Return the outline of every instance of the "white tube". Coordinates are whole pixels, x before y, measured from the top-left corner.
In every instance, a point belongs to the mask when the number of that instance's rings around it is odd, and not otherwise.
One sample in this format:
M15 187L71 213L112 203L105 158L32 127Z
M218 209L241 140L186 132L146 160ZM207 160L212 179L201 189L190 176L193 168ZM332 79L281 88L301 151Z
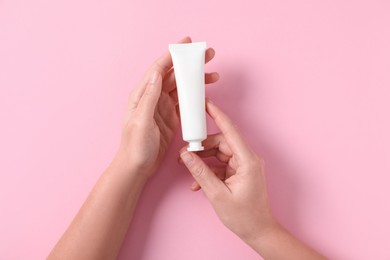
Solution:
M183 140L189 143L188 151L198 151L205 150L201 142L207 138L205 103L205 89L204 68L205 60L206 42L198 42L196 43L174 44L169 44L169 50L171 54L174 67L179 104Z

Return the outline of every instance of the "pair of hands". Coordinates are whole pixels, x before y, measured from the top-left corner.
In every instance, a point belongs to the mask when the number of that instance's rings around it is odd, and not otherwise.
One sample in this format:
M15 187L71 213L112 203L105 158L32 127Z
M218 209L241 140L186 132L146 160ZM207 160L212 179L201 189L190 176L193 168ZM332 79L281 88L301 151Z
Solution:
M101 176L70 225L50 253L48 259L116 259L132 219L137 202L145 183L154 173L159 166L171 142L179 122L176 87L170 54L166 53L154 63L130 95L128 108L124 122L120 147L116 156L110 165ZM180 153L181 160L188 168L195 180L192 189L196 191L202 188L222 222L256 251L265 259L324 259L324 258L288 233L273 218L268 205L263 162L248 146L230 119L214 104L208 100L206 104L207 112L214 120L222 133L209 136L203 143L205 150L197 153L187 152L184 147ZM218 73L205 73L205 83L213 83L219 79ZM208 165L201 159L204 157L214 157L220 162L220 166ZM210 61L215 55L214 49L207 49L205 61ZM181 42L190 42L191 38L185 38Z
M264 163L250 148L243 139L238 130L228 117L213 103L207 99L206 109L222 133L209 136L203 143L205 150L197 153L188 152L184 147L180 153L181 160L191 173L195 180L192 188L195 192L201 188L204 192L221 220L227 227L248 243L257 239L275 225L268 203L264 172ZM119 152L129 172L136 172L148 179L152 176L161 163L174 135L179 123L177 94L172 62L170 54L166 53L157 60L146 73L144 77L130 95L128 109L124 122ZM216 72L205 74L205 84L214 83L220 78ZM201 158L203 157L215 157L222 163L218 166L207 165ZM215 51L211 48L206 51L206 63L214 57ZM187 37L180 42L188 44L192 40Z

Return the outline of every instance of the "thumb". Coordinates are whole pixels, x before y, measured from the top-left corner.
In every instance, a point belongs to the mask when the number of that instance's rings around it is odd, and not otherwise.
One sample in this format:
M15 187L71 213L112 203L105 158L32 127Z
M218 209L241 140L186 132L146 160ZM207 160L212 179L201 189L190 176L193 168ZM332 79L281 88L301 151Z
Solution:
M155 109L161 94L162 84L162 79L161 75L158 71L154 71L151 76L149 82L148 80L147 85L138 105L137 109L140 109L142 114L143 114L148 118L153 117L154 115Z
M223 192L227 188L224 184L215 174L203 161L201 158L194 153L186 151L182 153L181 152L180 156L182 160L194 178L201 187L204 192L209 199L210 200L215 197L216 193Z

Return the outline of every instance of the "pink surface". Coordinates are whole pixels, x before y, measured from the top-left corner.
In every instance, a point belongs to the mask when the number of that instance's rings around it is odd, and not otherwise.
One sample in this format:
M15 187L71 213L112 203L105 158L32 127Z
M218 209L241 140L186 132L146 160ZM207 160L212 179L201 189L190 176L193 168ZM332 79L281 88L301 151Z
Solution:
M43 259L68 225L100 174L110 161L118 145L121 121L129 92L151 62L167 48L167 44L189 35L196 41L205 40L217 50L217 57L206 69L220 71L221 81L208 89L208 95L231 116L257 151L265 157L271 202L277 218L294 234L333 259L390 259L389 245L390 229L390 115L390 5L388 1L190 1L120 1L64 0L50 1L2 0L0 7L0 259ZM179 133L163 166L144 192L132 227L121 252L121 259L259 259L254 252L221 225L201 192L195 193L188 191L192 180L184 168L176 163L177 151L183 144Z

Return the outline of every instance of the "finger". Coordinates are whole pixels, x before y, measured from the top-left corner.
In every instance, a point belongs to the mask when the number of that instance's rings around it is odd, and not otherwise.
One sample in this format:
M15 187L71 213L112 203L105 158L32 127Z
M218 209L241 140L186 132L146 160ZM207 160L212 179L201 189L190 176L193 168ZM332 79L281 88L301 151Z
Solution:
M169 51L167 51L155 61L153 65L157 67L160 71L161 75L165 76L166 73L171 69L173 65L171 55ZM192 41L190 37L187 36L179 41L177 42L180 43L189 43Z
M166 84L165 80L166 78L170 78L173 73L173 68L172 70L173 64L170 52L168 51L158 59L155 61L155 65L160 68L164 77L163 84L163 90L167 92L170 92L169 87L171 85L167 84ZM190 43L193 41L192 40L189 36L186 37L176 43Z
M182 153L181 152L180 156L186 166L192 175L195 180L202 188L209 200L213 199L217 193L226 192L227 187L211 170L196 154L191 152L186 151Z
M197 155L202 158L214 157L221 162L227 164L227 166L228 166L234 170L235 170L238 168L238 164L234 156L229 156L221 152L220 150L216 149L207 150L199 152L197 152Z
M207 150L201 151L197 153L199 157L203 158L214 157L218 159L219 161L224 163L228 163L231 158L231 156L228 156L217 149L211 149Z
M226 172L226 166L224 165L213 165L211 166L210 167L210 168L219 179L223 181L225 180Z
M227 178L226 175L226 166L210 166L210 168L221 181L223 181ZM199 184L195 181L194 181L191 186L191 190L196 191L200 190L201 188Z
M178 118L180 118L180 110L178 106L176 106L176 113Z
M172 67L172 60L169 51L166 51L162 56L157 59L145 74L143 78L138 84L132 91L129 97L128 104L128 108L130 111L134 110L137 106L143 95L145 90L148 83L147 81L151 78L152 75L157 69L163 77ZM189 37L185 37L178 42L181 43L187 43L191 42L191 38Z
M134 89L129 96L128 101L128 109L130 112L134 111L137 107L140 100L143 94L145 89L137 87L137 88Z
M176 89L172 91L169 93L169 94L172 100L173 100L176 106L178 103L178 94Z
M161 94L162 80L161 74L157 71L155 71L152 75L141 98L138 105L137 110L141 111L140 113L147 118L153 118L155 110L157 104Z
M201 189L200 185L195 181L194 181L191 186L191 190L193 191L197 191Z
M214 135L209 135L206 140L205 139L202 143L204 147L204 151L202 151L198 152L198 155L203 158L208 157L212 157L212 156L216 157L219 161L226 163L228 163L231 159L233 155L233 153L230 148L225 139L221 134L212 134Z
M244 157L251 154L250 149L242 137L237 128L226 114L220 110L217 106L208 99L206 101L206 110L207 112L215 122L218 127L221 131L222 134L225 139L227 144L233 153L237 155L239 158Z
M219 151L228 157L232 157L233 155L233 153L226 141L224 136L221 134L220 133L216 134L208 135L206 139L202 143L204 147L204 150L208 150L215 149L219 150Z
M164 78L163 83L163 90L167 92L171 92L172 90L176 89L176 83L175 79L174 70L172 69L170 70L169 70ZM215 50L211 48L208 48L205 53L205 65L215 57ZM207 84L216 82L219 78L219 75L213 75L211 79L214 81L209 81L207 78L207 74L206 72L205 79L205 83Z
M205 64L206 64L214 58L216 53L214 49L212 48L208 48L205 53Z
M217 82L220 78L219 74L217 72L214 72L210 73L205 73L205 84L211 84Z
M224 138L221 134L212 134L214 135L209 135L206 140L203 141L202 144L204 146L204 150L203 151L199 151L198 150L197 155L202 158L215 157L220 161L224 163L228 163L232 158L233 154L226 142ZM186 147L183 147L180 153L186 150L187 145ZM178 162L181 162L180 158Z
M236 169L232 167L229 165L227 165L225 173L225 180L236 174Z
M229 157L223 154L216 149L211 149L209 150L197 151L197 155L201 158L203 158L216 157L220 162L224 163L228 163L231 157ZM183 162L179 156L178 161L179 163L183 163Z

